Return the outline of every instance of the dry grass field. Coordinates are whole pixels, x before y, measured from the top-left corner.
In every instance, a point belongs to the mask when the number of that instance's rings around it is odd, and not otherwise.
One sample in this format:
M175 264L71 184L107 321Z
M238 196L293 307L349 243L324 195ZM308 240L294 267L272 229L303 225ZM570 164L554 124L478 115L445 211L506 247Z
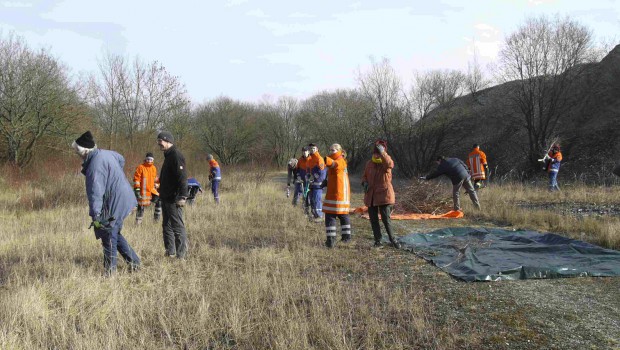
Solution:
M620 347L620 283L618 278L593 278L485 283L465 283L457 281L410 253L389 248L373 249L369 222L359 218L354 219L354 242L329 250L323 247L324 225L306 221L300 209L292 207L284 195L281 174L247 173L226 173L221 189L222 205L216 207L208 191L185 212L190 244L188 260L165 259L160 226L152 222L149 210L142 225L136 226L132 215L125 222L124 235L143 260L143 270L132 274L119 261L119 272L112 278L103 277L101 244L87 228L90 223L81 175L68 175L32 187L15 188L6 183L0 185L0 349L495 349L500 348L611 349ZM544 192L516 186L490 187L481 192L483 212L473 216L465 197L466 220L397 222L396 233L425 232L444 226L467 225L522 227L562 232L610 247L620 248L618 216L580 217L531 205L540 204L551 208L564 201L620 206L618 188L565 190L552 199ZM361 204L361 196L357 195L355 204Z

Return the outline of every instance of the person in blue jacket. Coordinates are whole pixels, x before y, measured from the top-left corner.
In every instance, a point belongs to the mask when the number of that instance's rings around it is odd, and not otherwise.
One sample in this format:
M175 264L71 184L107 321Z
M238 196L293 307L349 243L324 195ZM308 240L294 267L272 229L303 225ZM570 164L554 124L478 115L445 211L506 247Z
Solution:
M111 275L117 270L117 250L129 266L131 271L137 270L140 265L140 259L121 233L124 219L131 214L132 210L137 206L137 202L133 190L124 173L123 169L125 161L121 155L113 151L97 148L91 131L87 131L72 143L72 147L83 160L82 172L85 176L86 192L89 204L89 214L92 220L91 227L94 227L95 238L100 239L103 247L105 275Z
M460 201L460 189L464 187L476 209L480 210L480 206L477 194L471 181L471 177L466 164L461 160L457 158L447 158L443 156L439 156L436 160L438 165L436 170L425 176L419 179L428 180L444 175L450 178L453 186L453 200L454 210L457 211L461 210Z
M209 154L208 153L207 158L210 168L209 180L211 181L211 188L214 198L216 204L220 203L219 189L219 185L222 178L221 175L221 170L218 162L214 159L213 155Z

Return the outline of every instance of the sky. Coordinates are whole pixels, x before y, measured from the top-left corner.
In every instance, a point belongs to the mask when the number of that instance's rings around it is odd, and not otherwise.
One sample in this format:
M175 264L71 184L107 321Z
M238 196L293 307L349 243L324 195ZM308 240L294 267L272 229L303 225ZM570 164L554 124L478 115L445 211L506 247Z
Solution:
M222 96L249 102L288 96L305 99L320 91L357 87L356 77L370 66L371 56L376 59L387 58L404 81L411 80L414 73L437 69L457 69L465 71L475 56L484 70L495 62L503 41L530 17L544 15L569 16L590 28L597 39L610 38L620 41L620 0L361 0L265 1L245 0L177 1L111 0L102 1L80 0L0 0L0 35L4 37L12 32L24 38L31 48L45 48L69 67L75 76L97 72L99 60L107 53L119 54L131 59L138 57L143 61L159 61L185 85L192 102L199 103Z

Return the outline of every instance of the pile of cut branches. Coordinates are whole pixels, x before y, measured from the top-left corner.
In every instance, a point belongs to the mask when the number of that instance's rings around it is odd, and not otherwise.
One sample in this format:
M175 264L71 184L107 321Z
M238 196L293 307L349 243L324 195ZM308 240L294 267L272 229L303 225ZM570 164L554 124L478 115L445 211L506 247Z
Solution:
M434 181L424 181L415 179L408 185L396 189L396 204L394 210L397 213L421 213L440 214L452 210L453 203L450 194L450 190L445 183Z

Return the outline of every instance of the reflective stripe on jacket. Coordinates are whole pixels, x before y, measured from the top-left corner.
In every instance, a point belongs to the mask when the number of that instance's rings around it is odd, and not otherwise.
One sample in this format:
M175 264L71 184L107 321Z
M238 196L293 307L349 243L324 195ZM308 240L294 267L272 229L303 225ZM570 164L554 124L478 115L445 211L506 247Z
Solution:
M140 197L137 203L141 206L149 206L153 195L160 196L156 188L155 188L159 181L157 174L157 170L155 165L151 164L145 162L137 167L134 176L134 190L139 187L140 191Z
M487 163L486 154L482 151L477 148L472 151L469 155L467 165L469 169L471 176L472 180L486 180L486 175L484 167Z
M562 153L558 152L554 154L551 152L549 152L548 155L551 159L550 158L547 162L547 171L550 172L558 172L560 168L560 166L562 159Z
M349 214L350 202L350 186L346 161L342 156L341 152L339 152L326 158L327 174L327 192L323 204L322 212L329 214Z
M217 161L212 159L212 160L209 161L210 169L211 180L216 181L220 181L221 179L221 171L219 165Z
M320 155L318 151L310 156L306 164L307 173L310 173L312 176L310 187L317 189L321 188L321 184L326 178L327 174L324 161Z

